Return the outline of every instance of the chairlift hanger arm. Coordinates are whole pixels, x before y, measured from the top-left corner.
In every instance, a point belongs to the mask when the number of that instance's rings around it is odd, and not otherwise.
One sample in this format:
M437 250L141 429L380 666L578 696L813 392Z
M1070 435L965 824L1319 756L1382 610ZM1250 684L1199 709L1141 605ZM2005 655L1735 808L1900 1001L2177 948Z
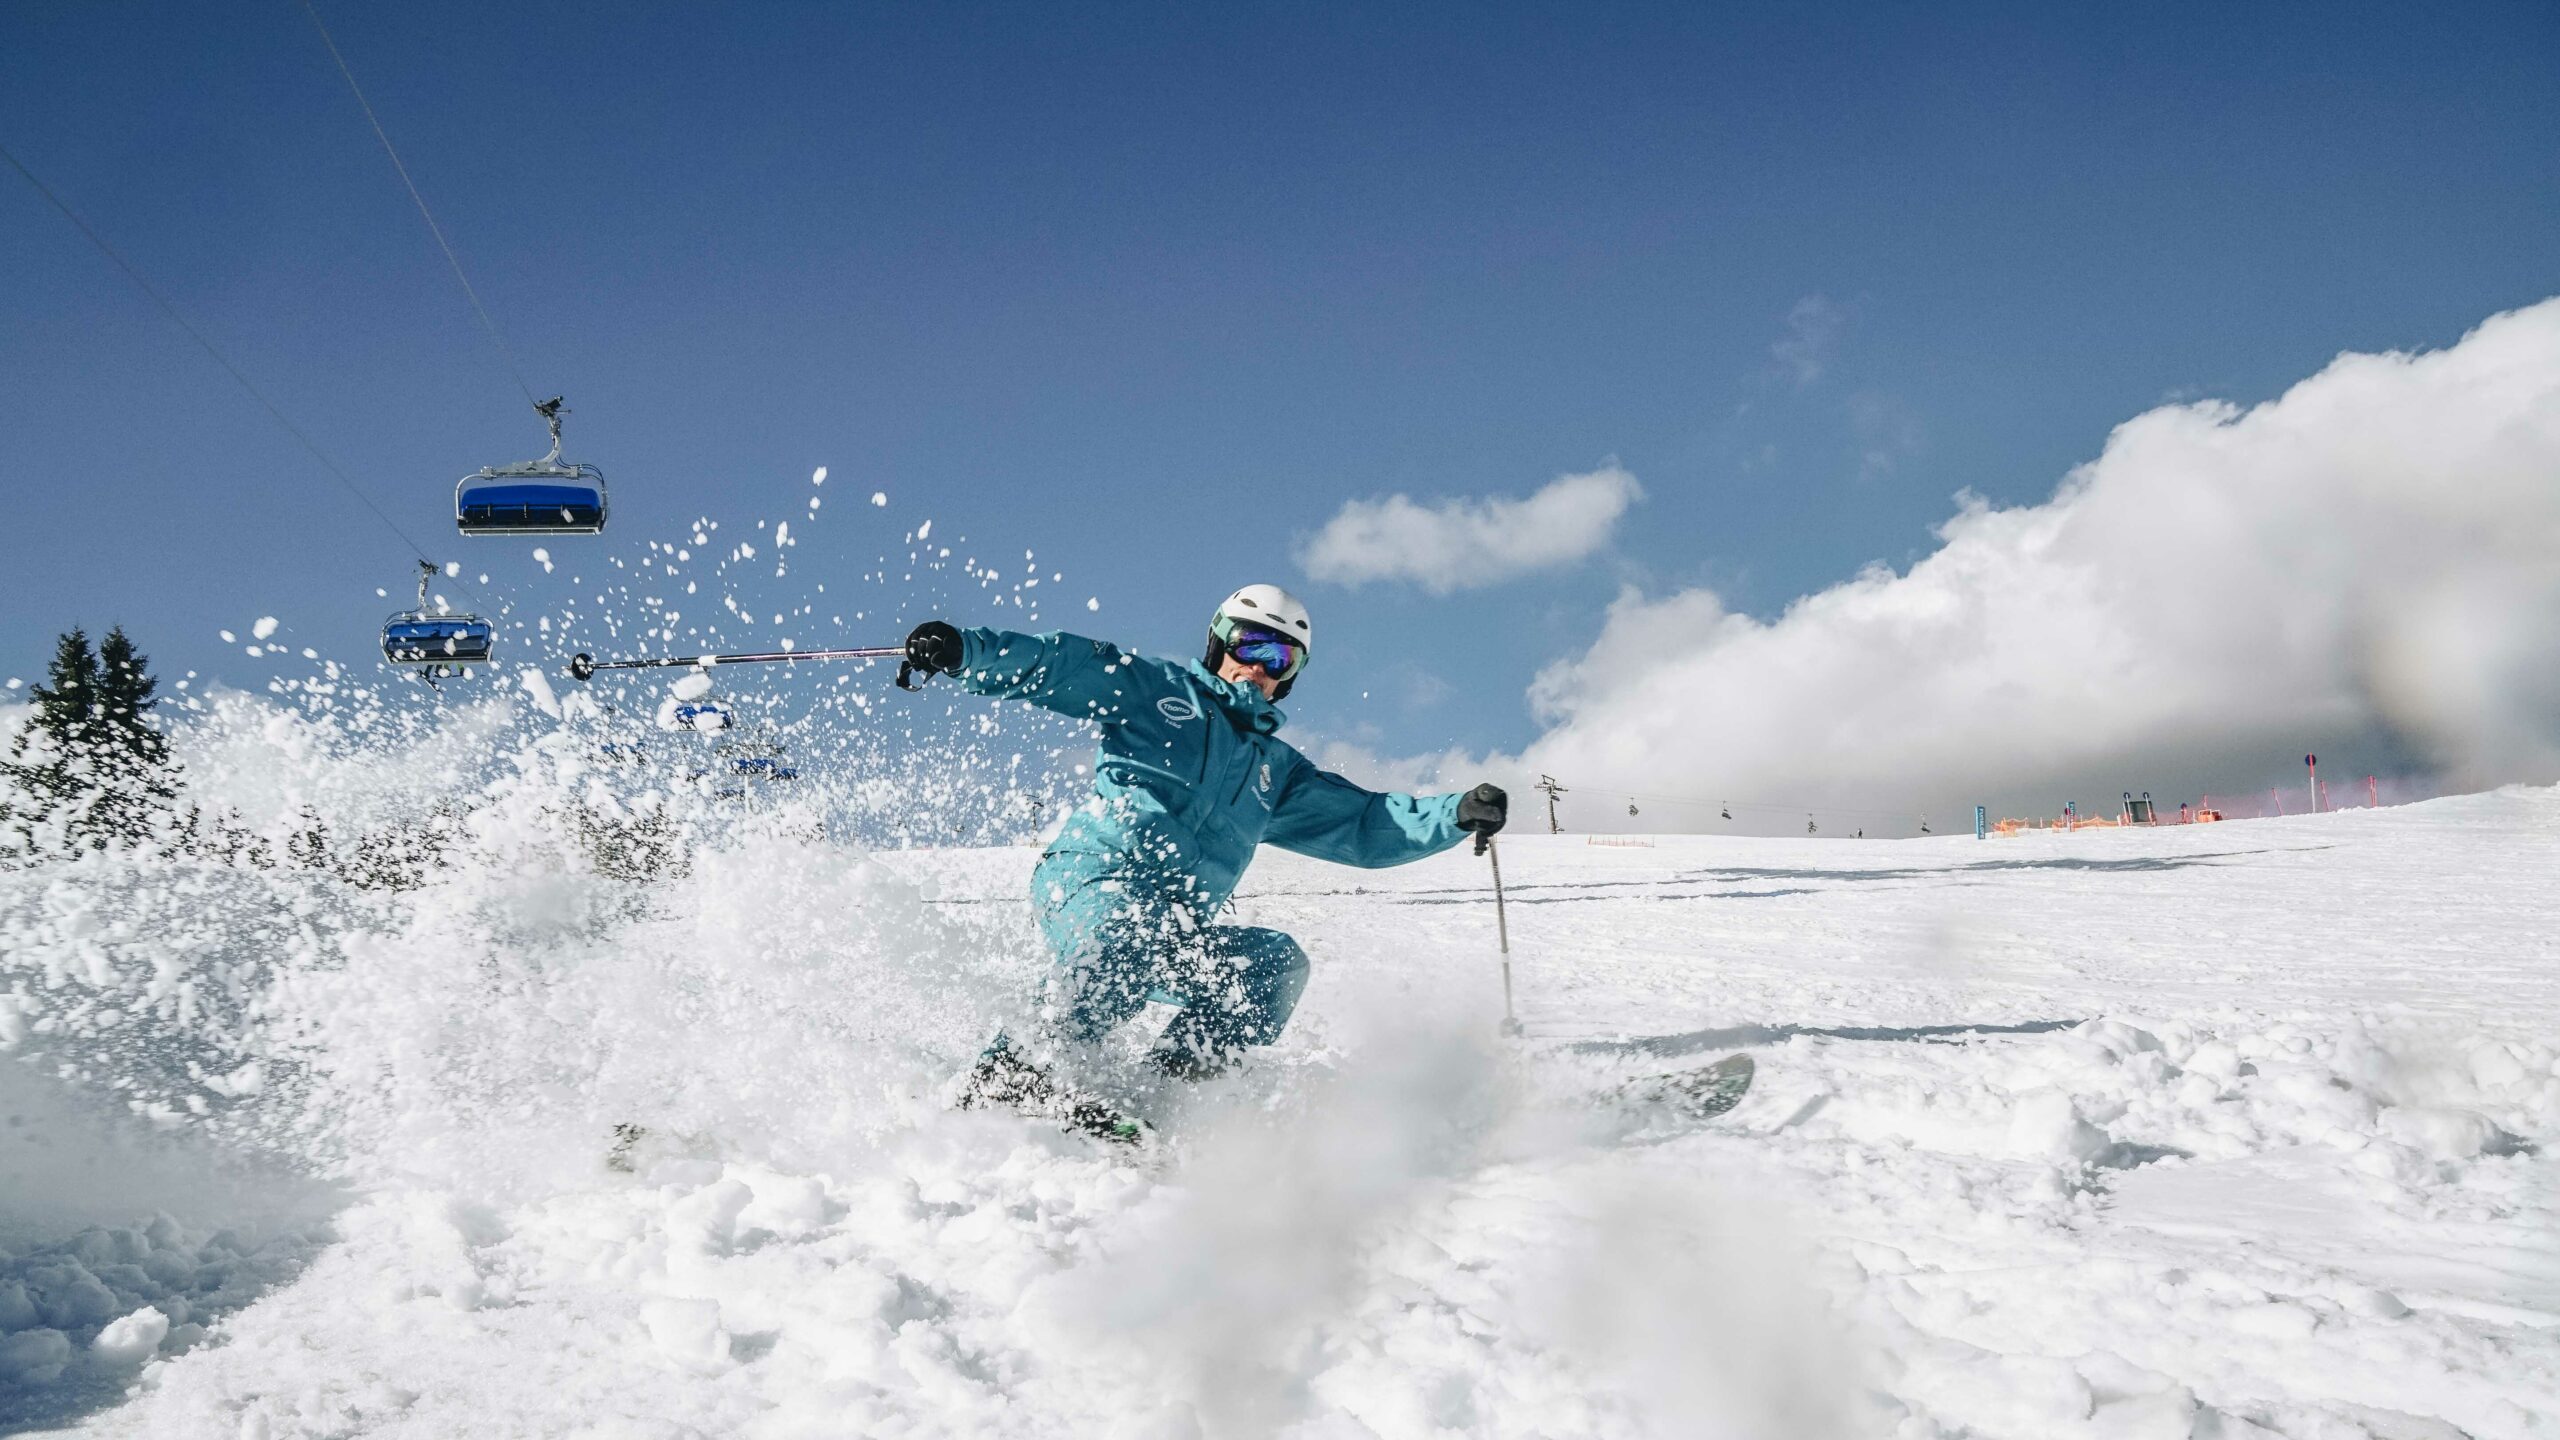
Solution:
M550 400L536 403L533 409L547 421L551 442L551 450L544 460L536 463L542 465L555 466L559 464L563 445L562 432L562 417L566 412L564 405L564 396L555 395Z
M802 661L904 658L906 651L904 645L896 646L734 653L599 661L582 652L573 656L568 673L583 682L599 671L658 668L706 668L722 665Z

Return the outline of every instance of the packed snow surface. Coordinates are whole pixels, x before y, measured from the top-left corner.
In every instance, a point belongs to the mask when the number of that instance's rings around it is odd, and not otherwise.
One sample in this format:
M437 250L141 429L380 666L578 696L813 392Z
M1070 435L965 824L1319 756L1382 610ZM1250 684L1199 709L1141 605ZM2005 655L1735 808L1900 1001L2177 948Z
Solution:
M2560 1432L2560 794L2539 789L2281 821L1892 842L1506 836L1501 849L1523 1040L1496 1039L1502 1003L1487 865L1462 851L1386 873L1267 855L1250 876L1239 917L1297 934L1315 975L1288 1037L1246 1072L1180 1095L1140 1096L1167 1140L1137 1155L948 1103L949 1083L1038 969L1023 896L1033 848L862 851L785 822L730 830L654 880L613 879L521 824L473 818L474 863L414 891L357 891L313 874L106 857L0 873L1 1423L100 1436L1287 1436L2510 1437ZM1759 1058L1759 1085L1731 1116L1702 1126L1611 1099L1621 1081L1743 1050ZM286 797L361 809L362 779L310 760ZM621 1122L646 1128L623 1172L606 1161Z

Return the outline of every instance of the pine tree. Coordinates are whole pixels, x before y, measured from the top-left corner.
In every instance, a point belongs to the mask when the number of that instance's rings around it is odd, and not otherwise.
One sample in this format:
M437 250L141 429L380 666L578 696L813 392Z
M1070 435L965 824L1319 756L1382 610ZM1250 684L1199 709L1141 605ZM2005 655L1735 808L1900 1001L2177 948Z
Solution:
M48 682L29 687L35 710L11 741L8 760L0 765L0 826L15 851L43 849L36 832L77 789L71 775L73 760L87 733L91 703L98 688L98 662L83 629L76 627L58 638L56 653L48 668Z
M90 747L95 796L90 808L88 839L140 840L152 832L155 820L176 800L166 738L149 721L158 682L148 674L147 662L118 625L98 647L97 701Z
M59 638L46 683L30 687L36 711L14 737L0 775L0 828L21 852L52 848L39 835L59 827L60 840L76 847L104 848L109 842L143 839L175 798L166 740L149 722L157 682L148 674L147 663L118 626L94 652L83 629L76 627Z
M164 777L169 763L166 737L149 723L149 713L156 703L157 680L148 673L147 662L119 626L112 629L98 649L99 720L105 731L103 738L108 749L125 756L156 777Z

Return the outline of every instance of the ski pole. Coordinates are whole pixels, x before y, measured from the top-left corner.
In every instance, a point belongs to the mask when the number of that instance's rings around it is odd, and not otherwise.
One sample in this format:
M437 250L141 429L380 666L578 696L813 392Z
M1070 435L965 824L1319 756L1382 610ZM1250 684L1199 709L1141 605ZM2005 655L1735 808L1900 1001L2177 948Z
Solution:
M1474 851L1487 857L1490 862L1496 910L1505 1010L1500 1032L1505 1038L1523 1035L1523 1028L1513 1012L1513 988L1508 946L1507 915L1504 902L1498 855L1490 832L1478 832Z
M568 673L583 682L601 670L663 668L705 668L722 665L800 661L902 658L907 653L904 646L756 652L598 661L584 652L573 655ZM907 684L908 667L902 664L899 682L903 688L915 688Z

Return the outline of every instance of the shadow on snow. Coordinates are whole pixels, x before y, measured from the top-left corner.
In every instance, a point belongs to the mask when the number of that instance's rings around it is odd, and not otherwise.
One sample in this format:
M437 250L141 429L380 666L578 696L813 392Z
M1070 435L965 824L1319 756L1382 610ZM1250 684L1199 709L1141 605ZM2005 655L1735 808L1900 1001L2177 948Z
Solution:
M1573 1042L1565 1048L1572 1053L1610 1055L1638 1054L1659 1058L1683 1056L1708 1050L1739 1049L1776 1045L1797 1037L1890 1042L1956 1043L1984 1036L2042 1034L2071 1029L2084 1021L2057 1019L2000 1024L1994 1023L1881 1027L1774 1025L1743 1025L1661 1035Z

